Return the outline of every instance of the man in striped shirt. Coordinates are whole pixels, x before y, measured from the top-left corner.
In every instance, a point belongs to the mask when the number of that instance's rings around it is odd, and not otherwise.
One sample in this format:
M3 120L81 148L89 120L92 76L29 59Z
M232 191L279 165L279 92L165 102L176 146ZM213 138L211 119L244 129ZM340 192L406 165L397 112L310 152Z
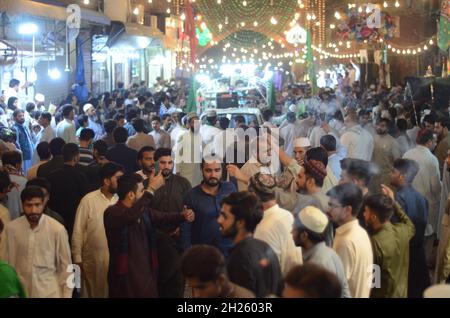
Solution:
M93 154L91 149L90 148L91 145L95 136L95 134L93 130L89 128L83 128L80 134L79 141L79 147L80 157L79 164L83 166L86 166L90 164L93 160Z

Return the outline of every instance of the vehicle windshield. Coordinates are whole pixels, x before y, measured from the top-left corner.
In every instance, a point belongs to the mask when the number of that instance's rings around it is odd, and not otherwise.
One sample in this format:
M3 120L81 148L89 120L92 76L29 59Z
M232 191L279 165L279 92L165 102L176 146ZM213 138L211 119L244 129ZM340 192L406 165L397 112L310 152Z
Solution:
M237 116L243 116L245 120L245 124L250 127L254 127L258 126L258 122L257 117L255 114L243 113L240 113L236 114L218 114L218 120L223 117L227 117L230 121L229 128L236 128L235 121L234 121ZM205 115L202 119L202 125L206 124L206 117Z

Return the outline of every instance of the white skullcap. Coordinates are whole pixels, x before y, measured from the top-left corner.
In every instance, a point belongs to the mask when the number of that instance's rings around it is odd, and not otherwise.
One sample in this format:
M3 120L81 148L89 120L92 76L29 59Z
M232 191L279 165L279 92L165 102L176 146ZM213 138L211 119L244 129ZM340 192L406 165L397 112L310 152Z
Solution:
M302 227L319 234L323 233L328 225L329 221L327 216L323 212L317 208L312 206L308 206L303 209L300 212L296 217L295 222L295 226L299 228Z
M212 109L208 109L206 113L206 116L209 117L217 117L217 113L216 110Z
M45 102L45 96L43 94L39 93L35 95L35 101L38 102Z
M90 108L94 108L94 106L92 104L88 103L83 106L83 111L86 113Z
M450 285L446 284L437 284L439 285L434 285L428 288L424 291L423 296L425 298L450 298Z
M294 148L300 147L303 148L309 147L311 146L310 141L308 138L303 137L295 139L294 144Z

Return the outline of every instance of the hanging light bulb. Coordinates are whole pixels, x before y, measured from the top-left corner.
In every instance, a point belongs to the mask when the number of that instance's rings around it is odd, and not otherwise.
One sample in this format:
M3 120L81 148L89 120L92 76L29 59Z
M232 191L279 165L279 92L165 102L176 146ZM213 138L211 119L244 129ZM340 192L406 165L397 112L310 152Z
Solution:
M432 39L430 39L429 44L432 45L434 44L432 43L434 43Z
M400 7L400 4L398 0L396 0L395 4L394 4L396 8Z
M171 13L171 9L169 8L165 11L169 14Z
M243 0L245 1L242 2L243 6L247 6L247 1Z
M253 26L256 27L258 26L258 22L256 21L254 21Z
M341 16L339 12L337 10L334 15L337 20L340 20L341 18Z
M388 6L388 5L387 1L384 1L383 6L385 8L389 7Z
M137 7L133 10L133 14L135 15L139 15L139 8Z
M362 7L358 7L358 11L360 14L363 10Z
M49 70L48 69L48 74L50 78L54 80L58 80L61 76L61 72L55 67L53 68Z
M274 18L276 17L271 17L270 22L275 25L279 22Z
M85 0L82 2L86 5L89 5L90 1L89 0Z
M148 3L151 4L152 4L153 1L152 0L148 0Z
M180 17L180 18L183 22L186 18L186 17L185 13L182 13Z

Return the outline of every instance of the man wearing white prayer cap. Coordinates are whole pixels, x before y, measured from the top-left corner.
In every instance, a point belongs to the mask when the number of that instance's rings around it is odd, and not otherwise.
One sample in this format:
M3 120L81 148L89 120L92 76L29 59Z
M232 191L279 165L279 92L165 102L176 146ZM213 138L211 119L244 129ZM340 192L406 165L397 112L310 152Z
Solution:
M294 140L294 156L296 160L299 165L303 165L304 160L306 153L311 147L310 141L309 139L304 137L301 137Z
M88 103L84 105L83 108L84 113L88 116L92 116L95 111L95 109L93 105L89 103Z
M321 266L337 276L342 286L342 297L350 298L351 296L343 265L341 260L335 251L330 247L326 246L325 241L326 233L330 225L328 218L324 212L317 208L312 206L307 206L295 215L292 233L293 238L296 245L302 247L302 253L304 263L312 263Z
M35 101L36 109L40 111L44 111L45 109L44 102L45 104L45 96L43 94L39 93L38 92L35 96Z

